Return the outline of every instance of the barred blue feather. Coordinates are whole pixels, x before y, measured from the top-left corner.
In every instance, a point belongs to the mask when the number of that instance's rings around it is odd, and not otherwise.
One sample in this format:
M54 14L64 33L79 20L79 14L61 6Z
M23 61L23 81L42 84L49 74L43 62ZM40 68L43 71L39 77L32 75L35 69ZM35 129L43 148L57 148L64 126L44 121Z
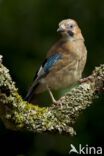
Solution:
M47 73L52 69L53 65L55 65L61 58L62 60L62 55L58 53L55 53L55 54L51 56L47 59L45 61L42 65L43 68L45 73Z

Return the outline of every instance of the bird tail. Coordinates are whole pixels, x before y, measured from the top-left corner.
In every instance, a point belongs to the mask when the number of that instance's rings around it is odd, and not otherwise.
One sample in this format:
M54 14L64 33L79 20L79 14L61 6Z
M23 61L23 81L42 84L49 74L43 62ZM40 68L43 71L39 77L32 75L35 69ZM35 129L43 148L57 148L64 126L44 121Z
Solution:
M25 98L26 101L29 102L30 102L33 95L33 89L30 88ZM31 90L30 91L30 89L31 89Z
M25 98L25 99L27 102L31 102L32 97L33 99L33 94L35 97L35 91L37 87L39 84L34 85L36 86L33 85L31 86Z

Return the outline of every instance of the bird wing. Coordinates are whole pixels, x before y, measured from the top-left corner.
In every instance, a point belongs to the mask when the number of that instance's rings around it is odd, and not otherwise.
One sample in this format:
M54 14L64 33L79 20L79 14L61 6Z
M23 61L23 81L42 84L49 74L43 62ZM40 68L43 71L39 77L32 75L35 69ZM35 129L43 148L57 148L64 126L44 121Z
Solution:
M38 81L49 73L50 69L51 71L55 64L57 64L62 58L62 54L56 53L54 54L48 58L45 59L38 71L37 71L35 76L34 79L36 82Z
M76 60L75 56L70 53L70 56L69 54L67 55L62 55L62 53L56 53L52 55L45 59L45 60L37 72L35 76L32 84L25 98L25 100L29 100L28 101L30 100L33 93L35 89L39 84L39 83L42 79L43 78L47 76L48 76L48 75L50 72L51 71L52 76L56 74L62 70L64 70L64 71L68 68L69 70L73 70L74 67L75 69L77 62L76 64Z
M47 58L45 60L39 69L36 73L35 78L34 76L33 82L25 98L25 100L28 100L29 101L35 88L38 86L40 80L46 76L46 74L47 76L49 72L54 66L56 64L62 59L62 55L58 53L56 53Z
M48 73L50 74L46 75L50 77L58 74L61 72L65 72L65 74L67 70L68 71L77 70L78 66L78 63L79 61L76 55L70 52L69 54L63 54L65 53L62 54L61 52L62 56L62 60L61 58L58 62L57 60L57 64L54 65L52 69L51 67L51 72L50 72Z

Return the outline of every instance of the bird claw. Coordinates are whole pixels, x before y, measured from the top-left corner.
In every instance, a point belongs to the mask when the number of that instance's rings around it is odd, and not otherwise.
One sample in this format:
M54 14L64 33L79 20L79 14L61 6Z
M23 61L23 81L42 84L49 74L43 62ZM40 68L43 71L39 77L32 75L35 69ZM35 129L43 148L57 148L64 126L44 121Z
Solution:
M80 83L84 83L88 81L92 81L91 82L93 81L91 76L89 76L85 78L79 80Z
M61 104L59 101L54 100L53 103L53 105L58 107L62 105Z

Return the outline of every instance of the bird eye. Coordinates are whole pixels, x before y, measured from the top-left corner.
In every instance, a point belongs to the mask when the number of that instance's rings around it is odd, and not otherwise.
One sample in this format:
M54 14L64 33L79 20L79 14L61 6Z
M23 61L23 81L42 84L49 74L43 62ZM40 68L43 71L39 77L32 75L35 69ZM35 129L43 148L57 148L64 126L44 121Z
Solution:
M70 25L71 30L73 27L73 25Z

